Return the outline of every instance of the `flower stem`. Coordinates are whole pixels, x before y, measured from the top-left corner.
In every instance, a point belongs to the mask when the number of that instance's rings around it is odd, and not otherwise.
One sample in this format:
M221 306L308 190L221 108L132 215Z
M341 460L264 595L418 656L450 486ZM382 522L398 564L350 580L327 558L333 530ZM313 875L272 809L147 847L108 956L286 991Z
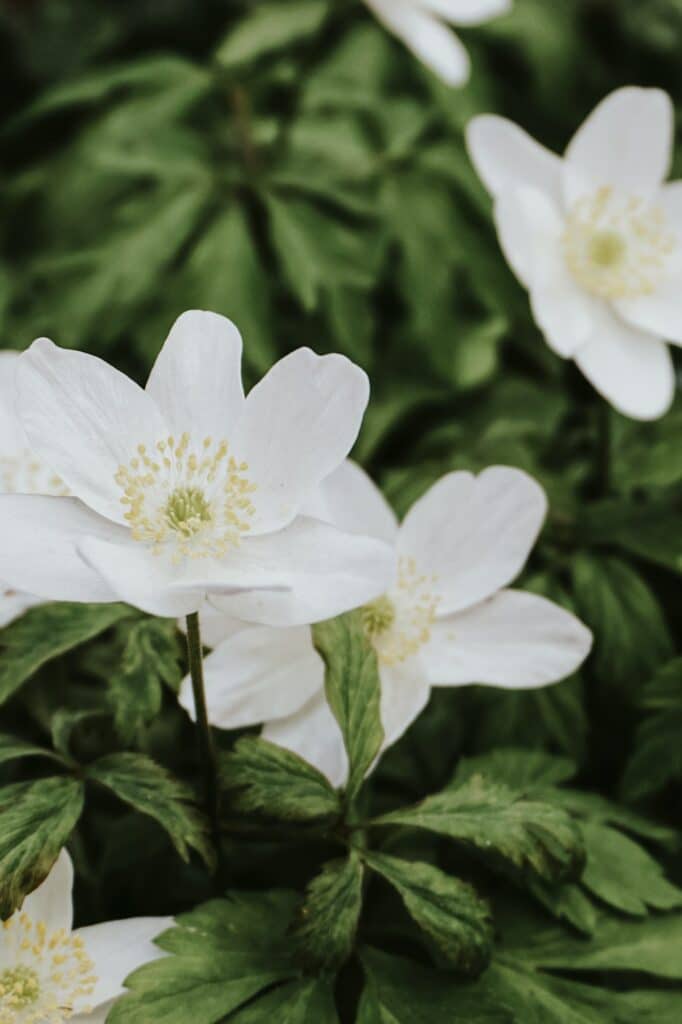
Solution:
M187 615L187 644L189 665L195 708L199 755L204 777L204 787L206 810L210 821L214 842L219 853L220 833L218 774L217 757L208 718L203 669L203 661L199 617L198 612Z

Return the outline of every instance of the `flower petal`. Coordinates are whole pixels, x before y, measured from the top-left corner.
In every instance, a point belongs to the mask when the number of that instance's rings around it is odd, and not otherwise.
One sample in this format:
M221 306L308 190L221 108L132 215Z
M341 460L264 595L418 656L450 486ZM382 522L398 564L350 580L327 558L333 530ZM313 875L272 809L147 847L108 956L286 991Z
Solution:
M624 415L640 420L657 419L669 409L674 397L675 379L671 354L666 344L658 338L630 326L618 319L605 306L592 337L575 355L576 364L600 394Z
M389 543L395 543L398 531L398 520L382 493L369 476L357 463L348 459L322 482L313 500L306 507L304 514L328 522L346 532L361 534L383 540Z
M566 151L563 179L564 196L569 206L583 195L592 193L601 186L613 186L628 193L647 196L653 195L667 176L671 159L673 135L673 108L669 95L662 90L625 87L612 92L596 107L576 133Z
M76 1014L74 1017L70 1018L70 1024L106 1024L107 1018L116 1000L111 1000L102 1004L90 1012Z
M422 661L418 657L409 659L406 663L392 666L382 666L380 670L381 680L381 717L385 735L382 751L394 744L418 717L429 701L430 689Z
M74 875L73 865L68 851L64 847L47 877L38 888L28 895L24 901L21 912L27 914L33 922L44 922L48 931L71 930L73 914L72 894Z
M313 645L310 628L305 626L288 629L273 629L269 627L248 627L221 643L204 661L204 671L209 719L212 724L224 729L236 729L285 717L297 711L324 686L324 668L322 660ZM191 681L186 677L181 688L179 700L194 721L195 715Z
M83 940L85 951L94 964L94 970L97 980L93 993L78 1000L74 1009L83 1013L88 1005L95 1008L123 994L125 980L134 970L143 965L167 955L151 941L173 925L173 919L169 917L149 917L107 922L78 929L73 934Z
M169 432L154 401L130 379L97 357L81 352L60 349L47 339L38 339L21 358L17 370L18 408L30 445L62 479L73 493L96 511L114 521L124 523L124 507L121 502L122 493L114 478L119 466L128 462L135 454L138 444L153 444Z
M434 625L430 642L421 651L430 684L436 686L450 686L474 683L521 689L543 686L566 677L578 668L590 651L592 640L591 632L573 615L545 598L519 591L505 590L473 608L439 621Z
M295 753L302 757L325 775L334 787L340 787L345 783L348 773L348 761L340 729L327 703L323 688L297 712L289 717L268 723L262 731L263 738Z
M486 469L476 477L467 472L453 472L441 478L410 510L400 531L398 550L401 556L414 559L418 572L437 577L429 589L440 598L438 614L444 616L476 604L513 580L521 571L541 529L547 510L546 496L538 483L522 470L499 466Z
M251 538L234 551L228 561L230 568L242 567L245 577L250 569L256 577L260 567L267 567L269 575L288 589L242 593L219 597L225 589L219 581L205 579L187 585L201 586L213 594L212 603L230 615L250 622L279 627L309 624L327 619L373 600L390 588L395 579L396 561L394 549L381 541L344 532L317 520L299 517L293 524L275 534Z
M207 436L215 440L230 439L235 423L243 411L244 397L241 374L242 339L235 325L227 318L211 312L193 310L183 313L175 322L157 358L145 389L155 400L175 437L188 430L200 442Z
M460 40L435 15L416 6L408 0L365 0L379 20L392 33L426 66L448 85L457 86L464 84L470 76L470 63L468 55Z
M652 293L632 298L618 300L613 304L619 315L634 327L662 338L667 341L678 345L682 345L682 291L679 284L682 279L682 180L664 186L654 204L663 211L666 232L671 234L675 241L674 249L667 257L661 281Z
M421 6L453 24L460 26L473 26L481 24L508 12L512 7L512 0L418 0Z
M93 571L79 556L77 546L87 536L123 541L127 536L127 531L93 512L77 498L14 494L0 496L0 561L2 565L3 582L11 587L47 600L108 603L119 599L97 572Z
M256 513L251 522L251 533L261 533L279 529L291 522L322 480L342 463L356 440L369 396L369 383L365 372L341 355L318 356L308 349L302 348L280 360L248 395L243 415L237 427L233 449L237 458L248 463L247 477L257 488L253 496Z
M497 115L479 115L470 121L466 130L466 141L469 155L480 178L487 189L497 199L512 188L527 187L540 191L558 204L561 200L561 159L536 141L520 127L513 122Z

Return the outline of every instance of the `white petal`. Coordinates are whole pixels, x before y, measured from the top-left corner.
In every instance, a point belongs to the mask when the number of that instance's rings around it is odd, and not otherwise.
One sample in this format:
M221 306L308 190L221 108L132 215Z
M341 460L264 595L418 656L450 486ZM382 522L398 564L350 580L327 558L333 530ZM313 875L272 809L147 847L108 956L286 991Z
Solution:
M386 28L402 41L413 54L448 85L457 86L464 84L469 77L470 65L468 54L459 39L434 15L416 6L408 0L365 0L368 5Z
M0 559L4 584L47 600L93 602L109 602L118 600L117 596L96 571L87 566L78 553L78 544L88 536L124 541L128 532L95 513L76 498L32 495L1 495L0 500Z
M393 549L381 541L344 532L316 520L299 517L291 526L273 535L251 538L240 546L227 561L242 568L246 579L249 569L257 580L259 567L266 566L273 581L279 580L288 590L248 592L218 597L224 589L218 581L204 580L200 584L213 594L212 603L230 615L248 621L279 627L309 624L327 619L373 600L394 585L397 558Z
M3 628L22 615L31 608L44 602L43 599L23 592L9 589L3 589L0 583L0 628Z
M59 349L47 339L38 339L20 359L17 371L18 395L17 406L31 447L62 479L73 493L98 512L117 522L125 522L120 488L114 478L120 465L128 463L135 454L138 443L153 444L167 434L168 430L154 401L131 380L99 358L81 352Z
M125 990L123 982L132 972L143 965L167 955L151 941L173 925L173 919L169 917L149 917L107 922L78 929L73 934L83 939L85 951L94 964L94 973L98 978L93 994L81 998L74 1009L83 1011L87 1005L95 1008L123 994Z
M644 420L657 419L669 409L674 396L675 380L671 354L666 344L654 336L631 327L611 314L605 306L592 338L575 355L577 365L599 393L620 412L635 419Z
M244 400L241 373L242 339L235 325L227 318L211 312L187 311L176 320L157 358L145 389L155 400L175 437L186 431L200 444L205 437L230 440L234 425L243 410Z
M258 487L253 496L256 513L251 523L252 533L269 532L289 524L323 479L342 463L356 440L369 396L369 384L365 372L341 355L318 356L306 348L296 351L278 362L248 395L243 415L237 427L233 450L237 458L248 463L248 479Z
M663 90L626 87L612 92L599 104L582 125L568 146L564 166L563 184L565 199L570 206L582 195L593 193L599 187L611 185L628 193L647 196L653 195L667 176L671 159L674 115L670 97Z
M460 26L472 26L481 24L508 12L512 7L512 0L416 0L424 8L438 15L453 24Z
M47 877L38 888L28 895L24 901L21 912L27 914L34 923L44 922L48 931L71 930L73 917L72 894L74 875L73 865L68 851L64 847Z
M155 556L147 546L127 538L118 542L112 542L87 536L78 543L78 551L84 563L99 575L119 600L137 607L150 614L174 618L198 611L203 603L204 595L202 590L188 587L184 589L173 589L181 577L182 570L163 555Z
M209 719L212 724L224 729L235 729L285 717L297 711L324 686L324 668L322 660L313 645L310 628L305 626L288 629L273 629L269 627L253 627L245 629L220 644L203 662ZM195 713L191 682L188 678L183 681L179 697L180 703L194 720Z
M466 130L466 139L469 155L479 176L490 193L497 199L510 189L526 187L538 190L556 202L560 202L561 159L538 143L521 128L511 121L496 115L479 115L470 121Z
M347 532L367 535L391 543L396 541L398 530L397 517L379 489L364 470L358 464L348 459L322 482L313 499L306 507L305 514L323 520Z
M348 762L340 729L326 701L323 688L306 705L293 715L267 724L262 732L264 738L301 756L325 775L334 787L340 787L345 783L348 773Z
M245 628L244 622L227 615L211 605L207 604L202 607L200 615L200 626L202 645L214 649L224 640L241 631ZM186 632L186 620L181 617L178 621L178 627L182 632Z
M546 495L537 482L521 470L500 466L486 469L476 477L466 471L451 473L443 477L412 507L401 528L398 547L400 555L414 559L418 572L437 577L429 589L440 599L438 614L445 615L472 606L512 581L521 571L542 527L547 509Z
M528 593L506 590L473 608L439 621L433 627L431 641L421 650L431 684L444 686L477 683L517 689L534 688L558 681L576 670L589 653L592 642L592 634L575 616L544 598Z
M675 237L675 247L666 260L662 279L654 291L648 295L618 300L614 304L618 314L633 326L678 345L682 345L682 180L664 186L653 204L663 210L665 217L665 231Z
M102 1004L90 1012L80 1013L70 1018L70 1024L106 1024L107 1018L116 1000L111 1000Z
M381 717L385 735L382 750L388 748L398 740L418 717L428 702L430 694L430 686L426 678L425 667L418 656L409 659L403 664L388 667L383 665L380 670L381 678Z
M27 445L27 441L16 411L17 386L16 373L20 352L2 350L0 354L0 453L4 456L14 456L22 454Z

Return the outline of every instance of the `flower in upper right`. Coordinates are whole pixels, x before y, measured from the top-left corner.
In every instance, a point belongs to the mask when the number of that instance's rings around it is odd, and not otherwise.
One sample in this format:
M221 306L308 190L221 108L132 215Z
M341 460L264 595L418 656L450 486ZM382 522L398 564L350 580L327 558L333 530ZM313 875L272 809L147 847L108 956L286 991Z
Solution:
M510 267L529 293L533 315L549 346L562 358L572 358L597 391L621 413L638 420L652 420L664 415L673 401L675 386L674 368L667 342L682 345L682 181L665 184L671 160L675 116L669 95L658 89L626 87L609 94L593 111L574 136L562 158L545 149L513 122L495 115L474 117L467 129L467 145L476 170L495 201L494 213L500 243Z

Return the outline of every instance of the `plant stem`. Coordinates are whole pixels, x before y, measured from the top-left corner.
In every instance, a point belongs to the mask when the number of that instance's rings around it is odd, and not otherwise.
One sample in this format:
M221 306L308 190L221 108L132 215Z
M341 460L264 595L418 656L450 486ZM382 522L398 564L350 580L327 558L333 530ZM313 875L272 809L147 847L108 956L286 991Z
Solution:
M199 617L198 612L187 615L187 644L189 665L195 708L199 755L204 777L204 788L206 809L211 825L213 838L218 852L220 848L220 830L218 776L216 752L208 719L203 669L203 661Z

